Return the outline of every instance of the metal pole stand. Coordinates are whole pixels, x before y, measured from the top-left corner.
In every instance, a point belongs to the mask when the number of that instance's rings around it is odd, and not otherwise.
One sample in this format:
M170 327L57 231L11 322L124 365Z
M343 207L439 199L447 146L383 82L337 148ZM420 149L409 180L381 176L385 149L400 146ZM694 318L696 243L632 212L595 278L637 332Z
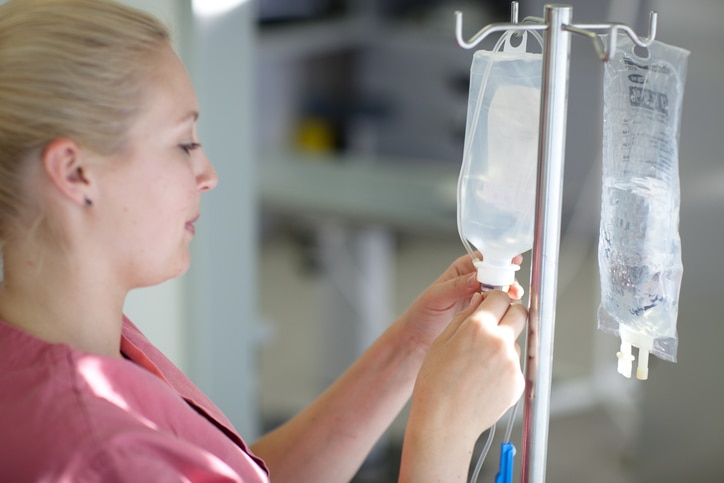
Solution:
M544 34L538 161L538 175L534 237L531 261L531 275L527 345L525 405L523 424L521 482L526 483L541 483L545 481L546 459L550 405L558 262L559 253L564 164L568 85L570 61L570 33L582 35L592 40L599 58L607 62L615 52L616 38L619 31L626 33L640 47L648 47L655 38L657 14L651 11L648 37L641 39L628 26L616 23L594 24L571 24L572 9L570 5L546 4L543 18L527 17L522 23L518 23L518 2L511 3L511 23L497 23L486 26L466 42L462 37L462 12L456 12L456 38L459 45L466 49L472 49L493 32L540 30ZM596 31L604 31L610 35L607 48Z

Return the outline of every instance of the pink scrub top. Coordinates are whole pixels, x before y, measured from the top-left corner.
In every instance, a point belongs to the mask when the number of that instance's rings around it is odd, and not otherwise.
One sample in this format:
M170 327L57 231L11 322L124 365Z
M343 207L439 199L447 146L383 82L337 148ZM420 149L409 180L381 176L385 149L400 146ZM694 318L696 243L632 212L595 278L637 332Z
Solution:
M268 471L263 462L252 454L225 416L190 380L152 345L131 322L124 317L120 350L126 359L114 359L81 352L63 344L51 344L0 321L0 482L179 482L268 482Z

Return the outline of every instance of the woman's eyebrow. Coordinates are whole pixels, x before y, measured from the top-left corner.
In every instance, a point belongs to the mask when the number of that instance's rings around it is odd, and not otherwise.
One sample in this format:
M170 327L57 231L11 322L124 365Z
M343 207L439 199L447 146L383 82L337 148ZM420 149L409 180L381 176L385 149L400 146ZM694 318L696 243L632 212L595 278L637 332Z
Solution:
M190 127L194 126L199 117L199 112L196 110L189 110L185 115L179 116L173 128L174 130L179 129L186 129Z
M199 117L199 113L197 109L196 111L195 109L191 111L182 119L185 120L191 118L192 121L197 121Z

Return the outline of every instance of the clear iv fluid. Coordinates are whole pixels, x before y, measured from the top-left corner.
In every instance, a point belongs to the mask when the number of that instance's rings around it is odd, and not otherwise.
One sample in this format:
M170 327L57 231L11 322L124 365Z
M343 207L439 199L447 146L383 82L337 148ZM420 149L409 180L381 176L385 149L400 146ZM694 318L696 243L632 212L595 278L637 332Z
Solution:
M520 267L512 262L514 257L531 249L533 244L533 224L535 205L542 55L526 52L526 34L518 47L510 45L511 32L507 32L500 39L492 51L481 50L474 53L471 71L463 160L458 185L458 228L461 239L477 270L477 278L483 287L504 289L515 282L515 273Z
M678 237L672 240L671 233L678 225L678 201L664 182L655 177L625 179L605 178L603 183L599 266L601 270L602 309L611 317L642 334L655 338L675 336L678 293L682 268L679 260L680 244Z
M514 256L530 250L533 245L533 231L534 213L530 208L534 203L535 190L522 191L515 189L515 179L511 179L508 183L488 182L484 176L464 176L463 182L466 187L463 200L465 211L462 217L462 230L469 242L482 253L487 261L509 264Z

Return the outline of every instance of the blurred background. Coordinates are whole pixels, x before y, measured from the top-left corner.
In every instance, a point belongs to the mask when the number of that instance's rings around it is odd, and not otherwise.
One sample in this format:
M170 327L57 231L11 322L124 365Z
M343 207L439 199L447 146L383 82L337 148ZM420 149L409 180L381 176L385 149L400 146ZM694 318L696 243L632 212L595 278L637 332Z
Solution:
M471 53L454 42L454 10L462 10L466 39L491 22L509 21L510 2L494 0L259 0L253 1L159 0L151 6L140 0L125 2L152 11L173 25L177 47L193 78L201 105L200 136L221 177L219 187L205 197L190 273L180 279L132 294L125 309L134 321L222 407L248 441L291 416L323 390L451 261L464 253L455 224L455 189L462 156ZM595 329L599 294L596 252L599 224L603 67L587 38L572 37L566 158L547 478L548 482L724 482L724 419L716 412L724 406L724 327L718 304L720 258L717 250L724 235L724 95L724 3L718 0L571 0L575 23L623 22L645 37L650 9L659 12L657 40L690 50L680 141L681 232L684 270L678 321L680 343L677 364L652 359L649 381L627 380L615 372L618 340ZM376 447L355 481L395 482L405 411ZM521 16L543 16L544 1L521 0ZM495 444L480 477L490 481L497 470L498 448ZM529 253L517 278L528 288ZM520 452L520 424L515 425L512 438Z

